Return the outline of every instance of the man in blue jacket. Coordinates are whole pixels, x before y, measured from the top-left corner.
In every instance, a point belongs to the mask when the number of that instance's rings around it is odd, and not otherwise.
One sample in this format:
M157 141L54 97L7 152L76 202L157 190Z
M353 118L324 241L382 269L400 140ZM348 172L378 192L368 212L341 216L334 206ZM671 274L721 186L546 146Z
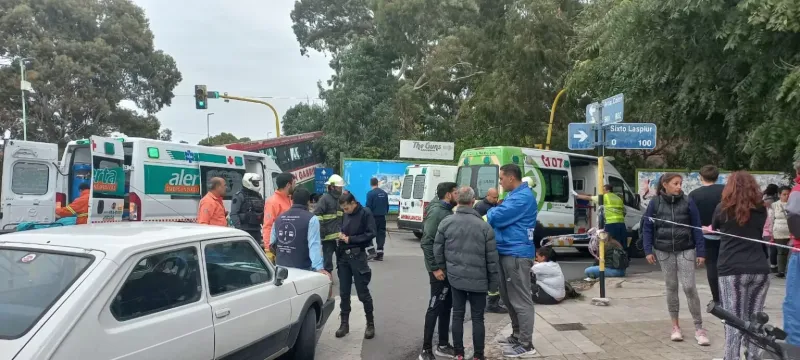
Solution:
M375 220L377 233L376 232L377 252L374 259L378 261L382 261L384 256L384 247L386 236L386 216L389 210L389 205L388 194L379 187L379 180L374 177L369 181L372 188L367 194L366 199L366 207L370 209Z
M487 222L494 228L500 261L500 294L508 310L512 323L513 334L500 342L511 346L504 350L504 356L514 358L530 358L536 354L532 340L535 314L531 291L531 271L534 261L534 232L538 209L533 193L527 183L521 182L522 176L520 167L514 164L507 164L500 168L500 183L507 195L502 203L487 212Z

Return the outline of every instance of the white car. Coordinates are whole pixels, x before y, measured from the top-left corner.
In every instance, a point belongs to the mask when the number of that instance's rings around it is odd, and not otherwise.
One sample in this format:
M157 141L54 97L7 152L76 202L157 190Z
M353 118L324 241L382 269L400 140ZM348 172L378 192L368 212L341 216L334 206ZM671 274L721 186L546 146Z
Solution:
M329 277L315 272L273 266L246 233L232 228L176 223L117 223L62 227L8 234L0 237L0 360L84 359L274 359L279 357L291 359L313 359L318 338L334 307Z

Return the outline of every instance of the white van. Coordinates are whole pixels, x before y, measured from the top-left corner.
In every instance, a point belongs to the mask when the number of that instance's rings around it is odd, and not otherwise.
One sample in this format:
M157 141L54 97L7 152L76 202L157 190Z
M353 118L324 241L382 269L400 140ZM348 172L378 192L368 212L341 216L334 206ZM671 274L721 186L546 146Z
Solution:
M457 166L422 164L407 166L402 183L400 204L397 224L399 229L412 230L417 239L422 237L423 221L426 209L430 201L437 199L436 189L439 184L443 182L455 182L458 170Z
M506 146L497 146L471 149L466 150L461 154L457 184L474 187L477 198L482 199L488 190L493 187L498 189L501 201L506 195L499 183L499 168L507 164L517 164L521 168L523 175L531 177L535 184L533 189L538 205L537 226L534 233L537 246L542 238L548 236L584 233L596 225L596 207L586 201L577 200L570 190L585 194L596 195L599 189L597 182L598 157L573 153ZM622 197L626 208L625 222L632 237L631 253L641 256L641 243L638 239L638 229L642 213L640 197L628 186L614 166L606 159L604 166L604 181L613 186L613 192ZM588 251L588 241L570 238L556 245L574 247L582 251Z
M5 145L2 185L3 199L0 226L13 225L24 221L53 222L56 207L65 206L78 196L80 182L87 182L91 184L89 223L128 221L168 221L195 222L200 199L206 192L205 186L209 177L224 177L228 188L224 203L230 210L230 198L242 188L242 175L247 172L260 173L263 179L270 179L281 171L270 157L263 154L138 138L113 138L93 136L87 140L72 141L66 147L60 165L56 163L58 152L56 144L8 140ZM269 196L274 190L273 181L264 181L263 196Z

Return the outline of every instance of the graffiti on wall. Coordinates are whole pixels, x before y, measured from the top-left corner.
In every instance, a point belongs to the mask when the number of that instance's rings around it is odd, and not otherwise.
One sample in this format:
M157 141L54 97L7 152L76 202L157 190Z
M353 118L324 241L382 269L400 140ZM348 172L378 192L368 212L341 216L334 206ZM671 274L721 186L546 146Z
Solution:
M642 197L642 207L646 207L651 199L656 195L658 180L662 175L668 172L676 172L671 171L643 169L637 170L637 193ZM756 173L751 175L753 175L763 191L768 184L787 185L791 184L789 180L783 173ZM702 186L699 173L698 171L687 172L677 172L684 177L682 188L686 194ZM725 184L728 176L731 172L721 172L719 177L717 183L721 184Z

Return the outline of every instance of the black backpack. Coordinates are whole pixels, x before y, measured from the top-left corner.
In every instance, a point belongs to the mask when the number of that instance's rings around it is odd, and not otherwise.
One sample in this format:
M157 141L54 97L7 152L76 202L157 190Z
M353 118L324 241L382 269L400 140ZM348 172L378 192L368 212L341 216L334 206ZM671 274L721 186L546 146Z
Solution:
M609 267L616 269L623 270L628 268L630 261L626 253L623 249L619 248L613 248L608 250L606 260L608 261Z

